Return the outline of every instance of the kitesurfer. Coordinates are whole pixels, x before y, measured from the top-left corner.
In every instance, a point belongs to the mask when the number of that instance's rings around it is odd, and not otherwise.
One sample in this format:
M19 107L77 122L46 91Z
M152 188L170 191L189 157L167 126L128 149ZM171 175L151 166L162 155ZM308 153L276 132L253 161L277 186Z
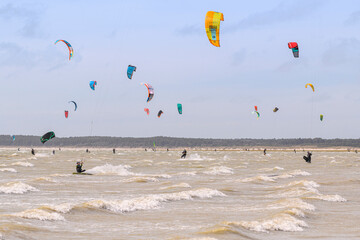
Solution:
M358 152L356 149L355 151L356 155Z
M115 154L115 147L113 150L113 154Z
M311 163L311 159L312 153L311 154L308 150L307 155L308 156L303 156L303 158L307 163Z
M18 151L20 151L20 148L18 148Z
M54 156L55 154L55 150L54 149L52 153L53 153Z
M181 159L182 158L184 158L185 160L187 153L186 149L184 149L182 153Z
M294 149L294 153L296 153L296 149Z
M81 162L77 162L76 165L77 163L76 168L77 173L81 173L87 171L82 169L83 164L82 160Z
M33 155L35 155L35 152L33 148L31 151L32 156Z
M86 153L89 153L89 151L90 150L86 149Z
M147 151L146 147L145 150L146 151Z
M264 154L265 156L266 154L266 147L263 152Z

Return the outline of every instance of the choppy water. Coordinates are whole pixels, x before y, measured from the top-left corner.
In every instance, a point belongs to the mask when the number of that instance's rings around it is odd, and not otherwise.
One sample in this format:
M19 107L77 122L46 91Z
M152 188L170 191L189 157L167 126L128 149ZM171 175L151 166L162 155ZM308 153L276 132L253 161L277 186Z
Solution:
M30 155L30 150L22 151L3 149L0 153L0 239L194 239L360 239L360 187L360 155L354 153L314 152L312 164L305 163L302 159L303 153L283 152L270 152L266 157L259 152L223 151L188 151L187 159L180 159L180 151L162 151L118 150L115 155L110 150L93 150L88 154L82 149L57 151L53 156L50 149L38 150L36 156ZM84 168L95 175L88 176L74 175L75 161L84 160Z

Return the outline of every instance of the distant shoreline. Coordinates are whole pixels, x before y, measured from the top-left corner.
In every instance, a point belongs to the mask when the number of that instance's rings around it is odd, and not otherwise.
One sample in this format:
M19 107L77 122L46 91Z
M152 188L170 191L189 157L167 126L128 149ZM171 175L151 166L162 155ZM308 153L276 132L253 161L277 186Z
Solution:
M189 151L217 151L221 152L225 151L234 152L263 152L264 149L266 149L267 153L274 152L294 152L294 148L296 151L296 153L307 152L305 151L318 152L354 152L357 148L340 147L334 148L320 148L308 146L309 147L283 147L273 148L264 146L262 147L256 146L258 147L254 147L244 148L221 148L223 147L215 148L180 147L174 148L156 148L156 151L163 152L171 152L175 151L180 152L185 148ZM87 148L91 151L112 151L112 149L116 149L118 151L145 151L145 149L149 152L153 152L153 148L141 148L119 147L74 147L42 146L35 146L31 147L27 146L0 146L0 150L12 150L17 151L18 147L22 151L29 151L33 148L37 150L53 150L57 151L66 150L82 150L85 152Z

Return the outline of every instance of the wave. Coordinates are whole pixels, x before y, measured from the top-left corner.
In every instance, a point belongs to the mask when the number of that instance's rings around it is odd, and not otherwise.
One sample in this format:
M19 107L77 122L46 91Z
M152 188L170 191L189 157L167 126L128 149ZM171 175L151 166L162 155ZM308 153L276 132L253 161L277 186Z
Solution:
M281 231L292 232L296 232L303 231L303 228L308 226L305 221L300 220L288 214L284 213L280 213L269 219L257 221L249 221L227 222L223 223L228 226L232 226L245 228L245 229L258 232Z
M337 195L331 195L317 194L317 195L306 197L308 199L315 199L327 201L334 202L346 202L347 200L341 196L336 194Z
M139 210L144 210L155 209L159 207L161 203L165 202L174 201L187 200L191 200L195 198L210 198L218 196L227 196L220 191L206 188L201 189L193 190L174 193L161 194L157 194L151 195L135 198L128 200L115 200L111 201L105 200L95 200L84 203L84 207L101 209L105 209L113 212L120 213L131 212Z
M158 179L154 177L138 176L136 177L134 177L122 180L121 182L129 183L134 182L142 183L147 182L159 182L159 180Z
M21 182L10 182L0 186L0 193L11 194L22 194L31 191L40 191L34 187L31 186Z
M13 216L28 219L35 219L45 221L45 220L52 221L63 221L66 219L58 213L54 212L49 212L39 209L29 209L31 210L26 210L22 212L11 214L11 216Z
M68 213L74 208L106 209L112 212L119 213L134 212L132 211L155 209L159 207L161 203L174 201L187 200L192 200L195 198L206 199L204 198L222 197L227 196L220 191L206 188L202 188L200 189L173 193L157 194L149 195L130 199L126 200L109 200L99 199L86 202L79 204L75 204L65 203L58 205L51 205L43 206L37 209L44 211L43 209L57 212L62 213Z
M0 172L11 172L16 173L17 172L16 169L12 168L0 168Z
M193 172L180 172L174 175L183 175L190 176L194 176L198 173L195 171L191 171Z
M177 160L180 161L197 161L210 160L214 160L211 158L203 157L202 158L199 154L196 153L188 155L188 157L181 159L181 158Z
M218 227L215 227L198 233L201 234L217 234L234 233L238 233L237 231L233 229L229 226L222 226Z
M211 167L209 171L204 171L205 174L212 175L221 175L232 174L234 173L232 168L231 168L224 166L214 166L216 167Z
M88 170L87 171L87 172L98 175L116 175L125 176L136 175L136 174L128 170L131 169L131 166L127 165L122 165L114 166L110 164L104 164L106 165L98 166L97 166Z
M268 209L295 209L303 211L307 210L308 211L313 211L316 209L314 205L308 203L298 198L285 198L287 199L282 199L272 203L267 206ZM298 213L301 215L302 215L302 213Z
M40 178L36 178L31 181L36 181L43 182L41 181L49 182L53 182L51 183L58 182L49 177L38 177Z
M15 166L21 166L28 167L32 167L35 166L31 163L27 162L19 162L21 161L13 163L10 165Z
M191 186L187 183L181 183L173 185L166 187L159 188L162 189L168 189L183 188L191 188Z
M284 170L284 168L276 166L272 168L264 168L258 170L260 171L269 172L273 171Z
M262 182L260 181L269 182L275 182L275 180L279 179L283 179L292 178L298 176L307 176L311 175L311 174L305 171L299 170L294 170L292 171L278 175L260 175L252 177L239 180L236 181L241 182Z

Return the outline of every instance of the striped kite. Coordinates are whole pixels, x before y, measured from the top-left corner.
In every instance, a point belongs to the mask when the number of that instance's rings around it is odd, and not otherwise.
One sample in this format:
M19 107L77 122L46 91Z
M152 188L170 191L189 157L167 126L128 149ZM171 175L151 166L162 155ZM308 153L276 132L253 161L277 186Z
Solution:
M64 40L58 40L54 43L56 44L60 41L64 42L67 46L69 50L69 59L70 61L73 56L73 52L74 53L73 49L70 43Z
M220 21L224 21L224 18L223 13L211 11L208 11L206 15L205 22L205 27L207 36L211 44L217 47L220 47L220 41L219 37L220 33Z

